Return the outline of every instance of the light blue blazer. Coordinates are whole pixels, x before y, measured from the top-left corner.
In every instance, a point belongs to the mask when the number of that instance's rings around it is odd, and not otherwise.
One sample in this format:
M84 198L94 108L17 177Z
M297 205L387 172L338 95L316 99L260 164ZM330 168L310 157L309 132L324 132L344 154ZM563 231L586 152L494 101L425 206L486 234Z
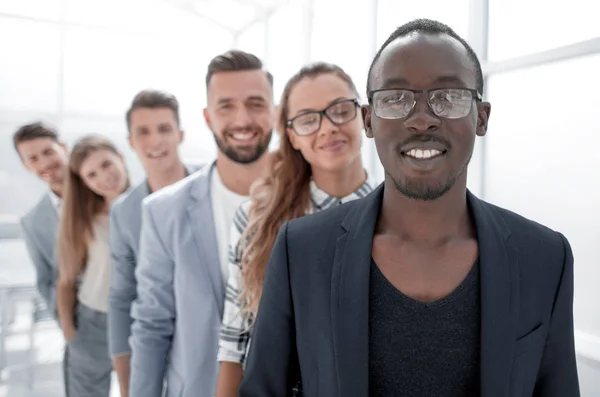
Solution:
M58 276L58 263L56 249L59 218L58 211L54 206L48 193L46 193L35 207L28 213L21 218L20 223L22 230L25 243L31 260L36 269L36 285L39 292L45 301L49 310L56 320L58 318L56 307L56 288Z
M139 244L142 219L142 202L150 193L148 182L144 181L118 198L111 207L110 216L110 247L112 272L109 296L108 329L110 356L114 357L125 354L130 354L129 338L131 334L131 328L133 321L131 317L131 307L137 296L137 284L134 272L139 254ZM189 175L198 170L202 165L186 165L186 170Z
M111 260L111 282L109 294L108 327L109 344L111 357L130 353L129 339L132 322L130 313L132 304L137 295L135 274L136 260L139 255L139 243L142 218L142 200L150 194L147 181L144 181L129 192L123 195L110 207L109 237Z
M138 284L138 297L132 307L133 324L131 342L132 353L131 360L130 397L161 397L164 376L166 379L166 397L209 397L215 394L218 367L217 360L218 338L224 302L224 285L219 262L218 248L213 219L210 191L213 164L190 176L147 197L143 203L142 229L138 264L135 273Z

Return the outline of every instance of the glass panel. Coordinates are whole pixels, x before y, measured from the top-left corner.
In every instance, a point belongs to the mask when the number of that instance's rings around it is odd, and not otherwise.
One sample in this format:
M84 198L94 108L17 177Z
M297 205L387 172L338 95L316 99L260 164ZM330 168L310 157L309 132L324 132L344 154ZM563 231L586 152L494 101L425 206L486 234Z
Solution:
M18 16L34 18L39 18L53 20L57 20L60 18L61 8L64 0L0 0L0 13L8 14Z
M556 1L550 2L543 0L489 0L489 38L488 59L493 60L499 60L516 57L581 41L600 36L600 26L595 2L587 0ZM535 19L536 15L543 16Z
M288 80L299 70L303 63L304 49L307 44L307 38L304 37L302 29L302 20L301 16L302 8L299 2L291 2L271 15L268 20L268 26L269 32L267 40L268 46L268 52L266 62L268 69L274 74L274 94L277 103L283 91L283 89Z
M382 45L397 27L416 18L428 18L437 20L450 26L456 33L462 37L467 38L469 25L469 6L470 0L455 0L451 1L441 0L415 1L379 0L378 5L377 38L378 46Z
M207 65L212 57L228 48L231 43L231 36L225 35L204 43L201 51L197 50L195 40L190 40L192 32L180 38L162 37L152 37L76 27L68 28L65 67L65 107L69 112L110 115L122 117L135 93L143 89L150 88L164 89L176 95L182 104L182 114L188 114L188 110L201 117L201 110L205 102L205 88L204 77ZM187 123L187 115L182 120Z
M198 25L206 25L207 21L169 2L160 0L64 0L66 4L66 20L78 24L97 26L149 33L153 32L165 36L183 28ZM208 22L209 27L214 25Z
M50 23L37 22L21 19L0 17L0 52L2 59L0 63L0 110L23 111L35 111L54 112L57 108L60 46L58 25Z
M252 25L242 32L239 37L237 43L237 48L255 55L263 60L266 54L265 39L265 26L264 22L257 22Z
M35 285L36 276L35 272L35 268L31 261L26 248L25 242L20 239L0 239L0 263L2 263L2 270L0 273L0 286L23 285Z
M344 0L326 0L324 1L316 1L314 5L314 13L311 55L312 61L325 61L334 63L341 67L352 77L360 94L364 99L367 73L372 57L370 50L369 35L361 33L359 28L364 22L364 15L368 14L371 5L369 0L361 0L352 3L352 7L348 7L348 2Z
M593 331L593 335L600 335L600 317L589 310L588 302L598 302L598 275L600 228L598 228L600 195L600 157L595 151L600 144L600 122L597 116L597 103L593 94L600 89L600 80L592 78L600 68L600 54L493 76L489 80L489 92L492 105L489 134L486 138L486 199L494 203L512 210L565 234L571 243L575 258L576 285L575 314L578 328ZM568 88L559 88L550 82L568 77Z

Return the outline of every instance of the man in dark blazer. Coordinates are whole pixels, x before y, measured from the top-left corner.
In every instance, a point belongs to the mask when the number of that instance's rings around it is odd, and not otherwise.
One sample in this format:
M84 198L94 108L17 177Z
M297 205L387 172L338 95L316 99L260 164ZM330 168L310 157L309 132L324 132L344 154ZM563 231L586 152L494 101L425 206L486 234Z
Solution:
M485 136L491 105L482 101L483 81L480 63L469 45L447 26L431 20L416 20L398 28L378 51L368 76L369 104L363 108L366 135L374 140L385 171L385 182L367 198L284 224L279 232L268 267L240 397L281 397L291 395L299 381L305 397L469 396L496 397L578 397L579 390L574 347L573 312L573 255L564 235L477 198L466 189L467 171L476 136Z

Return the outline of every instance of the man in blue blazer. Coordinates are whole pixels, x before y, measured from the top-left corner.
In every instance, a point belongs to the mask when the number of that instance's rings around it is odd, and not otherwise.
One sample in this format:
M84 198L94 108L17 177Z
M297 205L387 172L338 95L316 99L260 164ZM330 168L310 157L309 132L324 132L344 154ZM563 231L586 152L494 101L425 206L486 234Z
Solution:
M483 79L478 59L467 43L448 27L432 20L416 20L398 28L375 56L368 79L368 105L363 108L366 135L374 139L385 173L385 182L368 197L322 213L289 222L282 226L271 254L240 397L282 397L299 388L307 396L345 397L432 396L457 397L578 397L579 391L574 346L573 313L573 256L567 239L561 234L511 212L480 200L466 190L467 170L477 136L485 136L491 105L482 101Z
M195 166L185 166L179 157L179 147L184 137L184 131L180 128L179 103L175 96L167 92L155 90L143 90L135 96L125 116L129 133L128 138L130 145L137 155L146 173L146 179L121 197L111 206L110 229L110 241L112 272L109 299L109 338L110 352L119 380L122 397L128 396L130 367L130 355L129 338L131 334L131 306L137 295L136 288L135 269L139 252L139 245L141 222L141 208L143 199L151 193L182 179L199 168Z
M37 122L20 127L13 136L13 143L25 167L48 185L48 192L43 195L41 199L27 214L22 217L20 222L24 239L30 258L36 269L36 282L37 288L54 318L58 319L56 308L56 286L58 274L58 266L56 254L56 242L59 217L59 210L68 164L68 151L66 145L61 142L55 129L47 124Z
M163 189L146 198L143 203L139 260L135 273L138 284L138 297L132 308L133 323L131 342L131 364L130 397L161 397L163 388L163 379L166 378L166 397L212 397L216 389L218 337L224 302L224 284L227 277L229 231L237 207L247 199L251 183L262 174L267 158L266 154L271 136L274 117L272 78L256 56L240 51L230 51L213 59L209 65L206 79L208 102L204 114L207 124L213 133L218 149L216 161L187 178Z

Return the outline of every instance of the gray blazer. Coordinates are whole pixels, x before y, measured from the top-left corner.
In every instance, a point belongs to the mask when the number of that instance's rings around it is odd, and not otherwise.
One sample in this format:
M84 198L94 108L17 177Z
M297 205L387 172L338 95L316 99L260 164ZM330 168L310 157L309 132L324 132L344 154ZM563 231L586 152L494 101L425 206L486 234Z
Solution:
M214 169L214 164L144 199L142 209L142 227L138 265L135 272L138 284L138 297L132 307L133 324L131 342L132 354L130 388L130 397L161 397L164 376L167 383L166 397L213 397L216 386L218 337L224 302L224 287L219 262L217 240L215 235L210 192L211 176Z
M110 355L114 357L125 354L130 354L129 338L131 334L131 327L133 320L130 313L132 304L137 297L135 273L136 260L139 256L139 244L142 219L142 202L150 193L148 182L144 181L118 198L111 207L110 218L110 244L112 275L109 295L108 328ZM185 165L186 171L190 174L200 169L202 165Z
M23 237L31 260L36 268L36 283L38 291L44 299L50 312L52 313L55 319L58 319L56 307L56 288L58 276L58 262L56 254L56 247L59 217L58 211L54 206L51 200L49 193L46 193L35 207L28 213L21 218L20 222L23 233Z
M143 199L150 193L147 182L144 181L127 193L123 195L111 206L109 228L109 236L111 260L111 282L109 296L108 325L109 347L111 357L130 353L129 340L132 321L130 313L131 306L137 295L135 275L136 259L139 255L139 242L142 219L141 208Z

